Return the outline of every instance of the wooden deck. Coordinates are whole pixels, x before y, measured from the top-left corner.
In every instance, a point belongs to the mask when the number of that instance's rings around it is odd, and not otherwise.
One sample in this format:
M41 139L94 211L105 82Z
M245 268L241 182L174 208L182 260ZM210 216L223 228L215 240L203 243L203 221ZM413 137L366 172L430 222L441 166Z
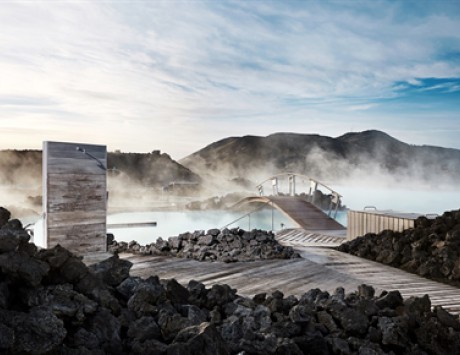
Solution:
M324 290L334 291L337 286L347 285L354 289L362 282L357 282L352 278L339 272L332 272L318 263L303 258L287 260L273 260L250 262L232 263L214 262L210 263L187 259L147 256L135 256L124 253L121 257L134 263L130 274L134 276L146 277L157 274L160 278L174 278L179 282L185 284L192 279L202 282L208 286L219 283L225 283L238 290L239 294L249 296L262 292L272 292L279 289L286 294L300 295L312 288L319 287Z
M347 229L332 218L328 216L321 210L312 204L308 202L303 198L287 196L271 196L270 199L281 211L297 223L302 228L310 230L345 230Z
M438 305L455 314L460 314L460 289L455 287L432 281L401 270L334 250L331 246L339 245L345 238L343 231L328 231L323 234L301 229L283 230L276 236L281 244L293 246L303 258L286 260L273 260L233 263L228 264L221 262L200 262L195 260L166 257L123 254L119 256L134 263L130 275L146 278L153 275L168 279L174 278L179 282L185 285L192 279L202 282L208 286L225 283L238 290L238 294L250 297L263 292L270 293L278 289L286 295L300 296L312 288L318 288L332 293L338 287L344 287L347 292L355 291L361 283L371 285L376 289L377 295L384 290L399 290L404 297L429 295L433 306ZM86 255L84 261L89 264L99 261L109 254Z
M318 230L308 230L297 228L299 229L286 229L278 232L276 237L279 242L284 245L288 245L294 247L303 247L307 246L318 247L334 247L339 245L346 241L346 230L330 230L326 231Z
M145 278L152 275L157 275L161 278L174 278L179 282L185 285L192 279L199 281L208 286L225 283L238 290L238 294L250 297L258 293L280 290L286 295L294 295L299 296L313 288L318 288L332 293L338 287L344 287L347 292L355 291L361 283L371 285L376 289L377 295L384 290L399 290L404 297L429 295L433 306L441 305L447 310L455 314L460 314L460 289L455 287L436 282L378 263L347 254L325 247L301 246L301 236L296 235L295 249L301 254L302 258L286 260L273 260L227 264L220 262L200 262L193 260L164 257L144 256L136 256L129 254L121 254L122 258L129 260L134 264L131 270L131 275ZM302 237L306 240L313 238L306 230ZM315 236L324 242L332 236ZM284 244L291 244L286 240L281 237L280 242Z
M271 205L279 210L294 222L301 228L309 230L321 231L338 230L346 230L346 228L312 204L308 202L303 198L290 196L257 196L246 198L237 203L233 208L250 203L265 203Z

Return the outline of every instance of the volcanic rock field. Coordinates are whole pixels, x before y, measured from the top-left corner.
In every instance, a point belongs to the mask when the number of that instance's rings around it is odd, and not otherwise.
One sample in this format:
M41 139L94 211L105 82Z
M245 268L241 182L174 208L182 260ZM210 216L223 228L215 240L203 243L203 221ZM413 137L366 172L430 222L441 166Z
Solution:
M457 318L439 307L432 307L428 296L403 299L398 291L384 292L376 296L373 287L362 285L356 290L337 289L332 295L315 288L298 297L286 295L279 291L257 294L250 298L239 296L236 290L226 285L217 285L207 288L201 283L191 280L184 286L173 279L161 280L155 276L144 279L129 276L131 263L115 255L89 267L77 256L60 246L40 250L29 241L29 236L18 220L11 219L8 211L2 208L0 212L0 353L11 354L281 354L458 354L460 350L460 324ZM458 233L449 232L458 222L460 212L442 216L453 225L444 231L440 222L420 223L415 230L421 235L443 234L445 242L458 237ZM347 250L354 249L351 242Z

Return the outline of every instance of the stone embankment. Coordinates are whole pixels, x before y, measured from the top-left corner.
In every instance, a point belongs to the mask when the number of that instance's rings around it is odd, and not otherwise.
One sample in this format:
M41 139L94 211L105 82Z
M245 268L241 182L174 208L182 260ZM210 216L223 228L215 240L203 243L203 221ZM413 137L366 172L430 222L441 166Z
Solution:
M127 354L158 355L297 354L460 354L460 324L457 318L437 306L432 311L429 297L403 299L397 290L375 296L373 287L361 285L357 291L346 294L341 287L332 295L314 288L300 297L286 296L277 290L269 295L259 294L251 298L242 297L227 285L213 285L210 289L192 279L185 287L173 279L161 280L155 276L144 279L129 276L131 263L114 256L88 268L81 259L60 246L39 250L29 240L28 235L17 220L9 220L9 215L0 209L0 354Z
M171 237L166 240L159 238L155 242L145 246L141 246L137 242L133 241L129 243L112 241L109 246L109 251L118 253L125 252L148 255L163 255L195 259L201 261L221 261L225 262L252 261L266 259L281 259L296 258L300 255L294 251L292 247L286 247L281 245L277 242L273 233L265 231L259 230L246 231L242 229L237 228L224 230L214 229L209 230L205 233L204 231L196 231L192 233L185 233L175 237Z
M338 250L403 269L437 281L460 286L460 210L445 213L433 220L421 217L416 220L415 228L406 230L402 232L384 231L378 234L367 234L339 246Z

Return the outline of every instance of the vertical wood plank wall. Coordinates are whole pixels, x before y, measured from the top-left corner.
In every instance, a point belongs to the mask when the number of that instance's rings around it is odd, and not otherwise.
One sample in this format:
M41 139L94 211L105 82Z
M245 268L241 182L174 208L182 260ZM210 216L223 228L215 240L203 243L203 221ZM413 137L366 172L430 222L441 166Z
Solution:
M368 233L379 233L385 230L402 231L414 227L415 219L407 218L378 213L374 213L367 211L355 211L349 210L347 214L348 221L347 226L347 239L350 240Z
M99 166L107 167L107 159L106 146L74 143L50 142L43 142L43 209L45 214L44 225L44 235L45 247L50 248L58 244L78 254L106 251L106 223L107 195L106 170ZM99 162L81 151L77 151L78 146L99 160Z

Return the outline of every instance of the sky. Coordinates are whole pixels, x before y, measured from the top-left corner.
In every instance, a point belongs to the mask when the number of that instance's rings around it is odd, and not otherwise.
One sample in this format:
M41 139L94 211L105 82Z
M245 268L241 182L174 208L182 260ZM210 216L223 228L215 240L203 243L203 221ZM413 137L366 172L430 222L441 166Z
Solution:
M66 141L107 145L109 151L142 152L160 150L180 159L220 139L231 136L268 135L277 132L313 133L334 137L350 132L378 129L410 144L443 146L460 149L460 0L276 1L262 0L228 1L173 0L129 1L4 1L0 1L0 149L41 149L43 141Z

